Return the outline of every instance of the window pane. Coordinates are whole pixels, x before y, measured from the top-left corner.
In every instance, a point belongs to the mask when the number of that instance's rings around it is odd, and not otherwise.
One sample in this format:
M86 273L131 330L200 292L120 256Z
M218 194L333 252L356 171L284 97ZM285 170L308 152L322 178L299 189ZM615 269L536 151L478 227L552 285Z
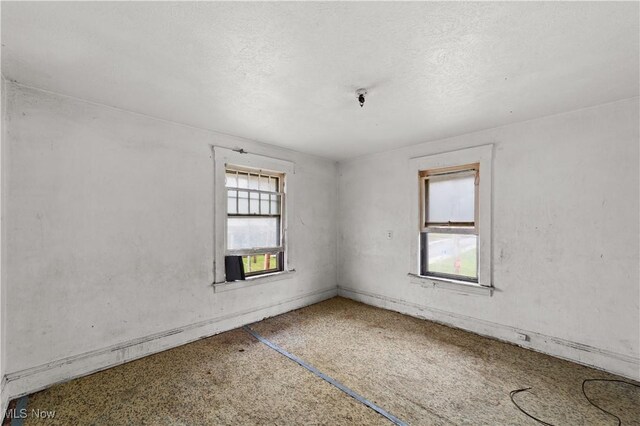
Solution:
M249 213L252 214L259 214L259 194L255 192L251 192L250 195L250 209Z
M227 245L228 249L242 249L262 247L279 247L279 218L263 217L258 217L252 218L246 218L228 217L227 222Z
M229 187L237 187L237 183L236 174L235 172L226 172L226 186Z
M475 175L469 175L459 176L451 175L443 178L435 177L427 180L428 190L428 211L427 222L474 222L475 196Z
M270 190L269 183L269 176L265 176L264 175L260 176L260 184L259 189L264 191L268 191Z
M236 205L237 199L236 201L237 195L237 191L233 190L228 190L227 209L228 214L233 214L237 213L237 203Z
M245 274L250 275L264 272L273 271L277 271L281 269L279 263L279 256L275 254L259 254L255 255L242 256L244 266Z
M271 204L271 213L272 215L276 215L280 214L280 210L281 196L279 195L275 195L271 194L270 196Z
M246 174L239 173L238 175L238 179L237 183L239 188L248 188L248 175Z
M247 191L238 191L238 214L248 214L249 210L249 206L248 193Z
M254 174L249 174L249 189L259 189L259 179L258 175Z
M469 278L477 279L477 235L460 234L427 233L427 245L426 250L427 258L427 271L429 272L463 276Z
M270 207L269 199L270 195L262 193L261 192L260 197L261 214L265 215L270 214L269 211L269 205Z
M268 190L276 192L279 191L279 178L275 177L270 177Z

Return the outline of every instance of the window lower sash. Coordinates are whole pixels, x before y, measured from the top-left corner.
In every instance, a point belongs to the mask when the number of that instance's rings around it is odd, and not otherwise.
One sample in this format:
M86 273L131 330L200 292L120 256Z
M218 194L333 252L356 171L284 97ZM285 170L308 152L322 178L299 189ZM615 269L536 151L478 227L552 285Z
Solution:
M226 250L226 255L244 256L248 255L265 254L269 254L276 255L280 253L284 252L284 247L271 247L267 248L262 248L240 249Z
M472 226L426 226L421 229L421 233L431 233L454 234L472 234L477 235L478 231L476 227Z
M479 283L478 272L478 264L479 260L478 255L477 234L474 232L467 232L463 233L454 228L448 232L443 232L440 230L433 230L430 232L421 232L420 236L419 253L420 254L419 263L420 276L427 277L440 278L467 282L472 283ZM475 276L456 274L452 274L444 272L436 272L429 269L429 253L428 234L430 233L442 233L460 235L472 235L476 236L475 257L476 257L475 262L476 267L475 272ZM471 231L475 231L472 228Z
M280 251L273 254L262 252L258 254L242 255L244 268L245 277L251 277L284 271L284 252ZM262 260L257 261L258 257Z

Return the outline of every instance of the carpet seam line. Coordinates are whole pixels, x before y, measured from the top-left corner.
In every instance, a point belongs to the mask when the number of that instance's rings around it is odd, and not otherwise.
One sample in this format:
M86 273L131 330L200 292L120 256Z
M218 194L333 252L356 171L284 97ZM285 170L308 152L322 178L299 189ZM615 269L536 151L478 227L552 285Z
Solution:
M319 370L298 357L290 353L274 343L265 338L248 326L244 326L243 329L259 341L277 352L295 362L312 373L348 395L364 405L370 408L393 423L398 426L408 426L405 422L380 407L331 377L323 373Z

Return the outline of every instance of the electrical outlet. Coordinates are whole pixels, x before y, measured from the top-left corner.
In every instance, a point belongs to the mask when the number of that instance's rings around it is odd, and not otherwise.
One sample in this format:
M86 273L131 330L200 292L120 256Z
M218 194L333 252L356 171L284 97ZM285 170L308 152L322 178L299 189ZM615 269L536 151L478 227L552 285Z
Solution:
M386 237L389 241L390 240L393 238L393 232L389 230L390 231L386 231Z
M525 341L529 341L529 336L527 334L521 333L517 333L517 336L518 340Z

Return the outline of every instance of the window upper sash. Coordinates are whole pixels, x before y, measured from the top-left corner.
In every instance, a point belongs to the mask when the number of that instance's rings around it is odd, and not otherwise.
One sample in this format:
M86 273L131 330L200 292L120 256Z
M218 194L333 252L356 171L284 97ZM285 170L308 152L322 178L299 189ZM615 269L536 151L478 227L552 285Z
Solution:
M238 166L234 166L227 164L225 168L225 186L230 189L251 190L264 192L279 193L284 192L284 173L268 171L260 169L251 169ZM250 188L252 178L258 180L258 188ZM246 179L247 186L243 188L239 186L240 178ZM235 178L235 185L231 185L227 178ZM266 186L266 188L261 188L261 186Z
M474 163L458 166L426 170L419 172L420 184L420 202L421 232L431 232L465 234L478 234L479 200L479 163ZM441 220L430 220L429 215L429 189L430 183L444 182L474 176L473 199L473 220L461 221L449 220L445 221Z
M227 190L227 217L281 217L284 200L284 174L280 173L249 169L236 166L227 166L225 172L225 186ZM242 181L244 185L240 186Z
M275 192L269 193L243 189L227 188L227 217L255 218L266 217L282 217L282 210L284 203L284 193ZM241 209L241 200L247 201L246 202ZM246 193L246 197L241 197L239 193ZM257 193L258 197L251 197L252 193ZM231 195L232 191L236 193ZM228 204L233 202L233 205Z

